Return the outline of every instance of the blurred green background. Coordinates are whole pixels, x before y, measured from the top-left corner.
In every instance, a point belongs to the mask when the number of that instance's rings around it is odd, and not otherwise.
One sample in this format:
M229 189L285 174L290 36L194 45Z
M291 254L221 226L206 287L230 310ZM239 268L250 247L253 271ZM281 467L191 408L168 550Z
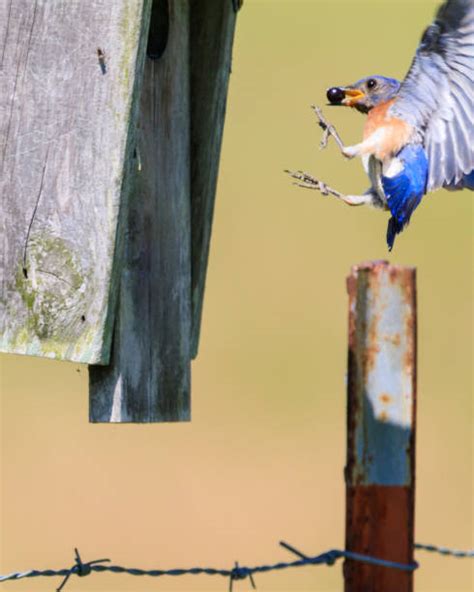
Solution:
M243 565L291 559L277 544L282 538L310 554L344 545L345 390L347 310L345 279L351 265L363 260L388 257L384 239L388 215L365 208L353 208L293 186L282 170L302 167L343 191L358 192L368 187L360 162L345 162L332 144L324 153L317 150L320 134L309 105L325 103L325 88L377 73L403 78L424 27L430 22L437 2L391 1L246 0L238 20L199 357L193 366L193 423L168 425L89 425L86 367L29 358L1 356L1 522L1 572L71 565L75 545L86 560L109 556L115 563L133 567L232 566L236 559ZM473 453L472 408L473 308L472 194L439 192L424 198L409 227L397 240L391 262L418 266L419 312L419 358L416 540L466 548L473 545ZM100 574L68 582L68 590L226 590L227 582L207 576L158 579ZM418 592L473 590L472 561L417 554L422 567L415 576ZM259 591L342 591L341 564L262 575L256 578ZM347 143L359 140L364 117L346 109L325 110ZM5 590L54 590L58 580L38 579L2 585ZM234 590L249 590L249 581L235 583Z

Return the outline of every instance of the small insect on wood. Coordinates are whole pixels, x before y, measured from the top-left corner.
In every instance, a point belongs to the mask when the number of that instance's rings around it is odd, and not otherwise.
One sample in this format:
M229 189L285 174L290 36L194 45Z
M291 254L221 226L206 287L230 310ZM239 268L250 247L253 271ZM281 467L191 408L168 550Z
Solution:
M99 47L97 49L97 55L99 64L102 74L106 75L107 71L106 56L104 50Z

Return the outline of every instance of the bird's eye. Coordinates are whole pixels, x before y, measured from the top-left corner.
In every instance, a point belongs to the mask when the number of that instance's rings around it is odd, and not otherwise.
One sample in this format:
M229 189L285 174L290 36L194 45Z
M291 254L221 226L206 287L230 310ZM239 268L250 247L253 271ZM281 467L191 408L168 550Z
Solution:
M376 87L377 83L378 82L374 79L369 79L367 82L367 87L368 89L372 89Z

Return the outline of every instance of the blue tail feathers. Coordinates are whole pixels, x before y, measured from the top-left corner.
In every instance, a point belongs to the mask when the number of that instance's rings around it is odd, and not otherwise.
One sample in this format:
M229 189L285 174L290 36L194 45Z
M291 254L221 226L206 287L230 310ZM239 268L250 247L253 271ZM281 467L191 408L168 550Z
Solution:
M418 144L408 144L396 156L402 163L402 170L392 177L382 176L382 184L392 216L389 221L387 231L387 242L389 250L392 250L396 235L401 232L408 223L413 212L419 204L426 190L428 170L428 161L423 147Z

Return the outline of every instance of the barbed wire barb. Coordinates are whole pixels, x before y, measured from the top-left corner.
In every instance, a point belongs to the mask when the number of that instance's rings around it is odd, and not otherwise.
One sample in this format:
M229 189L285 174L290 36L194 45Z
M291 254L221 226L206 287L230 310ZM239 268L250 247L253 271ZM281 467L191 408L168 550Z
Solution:
M239 566L238 562L235 562L235 565L230 574L229 583L229 592L233 592L233 582L236 580L241 580L249 578L253 589L257 589L255 583L251 570L249 568L241 567Z
M65 576L63 580L59 586L56 590L56 592L61 592L65 586L71 575L75 574L79 576L79 577L83 577L90 574L94 565L97 565L106 562L110 562L110 559L101 559L93 560L89 562L83 563L79 552L77 548L74 549L75 555L75 563L73 566Z

